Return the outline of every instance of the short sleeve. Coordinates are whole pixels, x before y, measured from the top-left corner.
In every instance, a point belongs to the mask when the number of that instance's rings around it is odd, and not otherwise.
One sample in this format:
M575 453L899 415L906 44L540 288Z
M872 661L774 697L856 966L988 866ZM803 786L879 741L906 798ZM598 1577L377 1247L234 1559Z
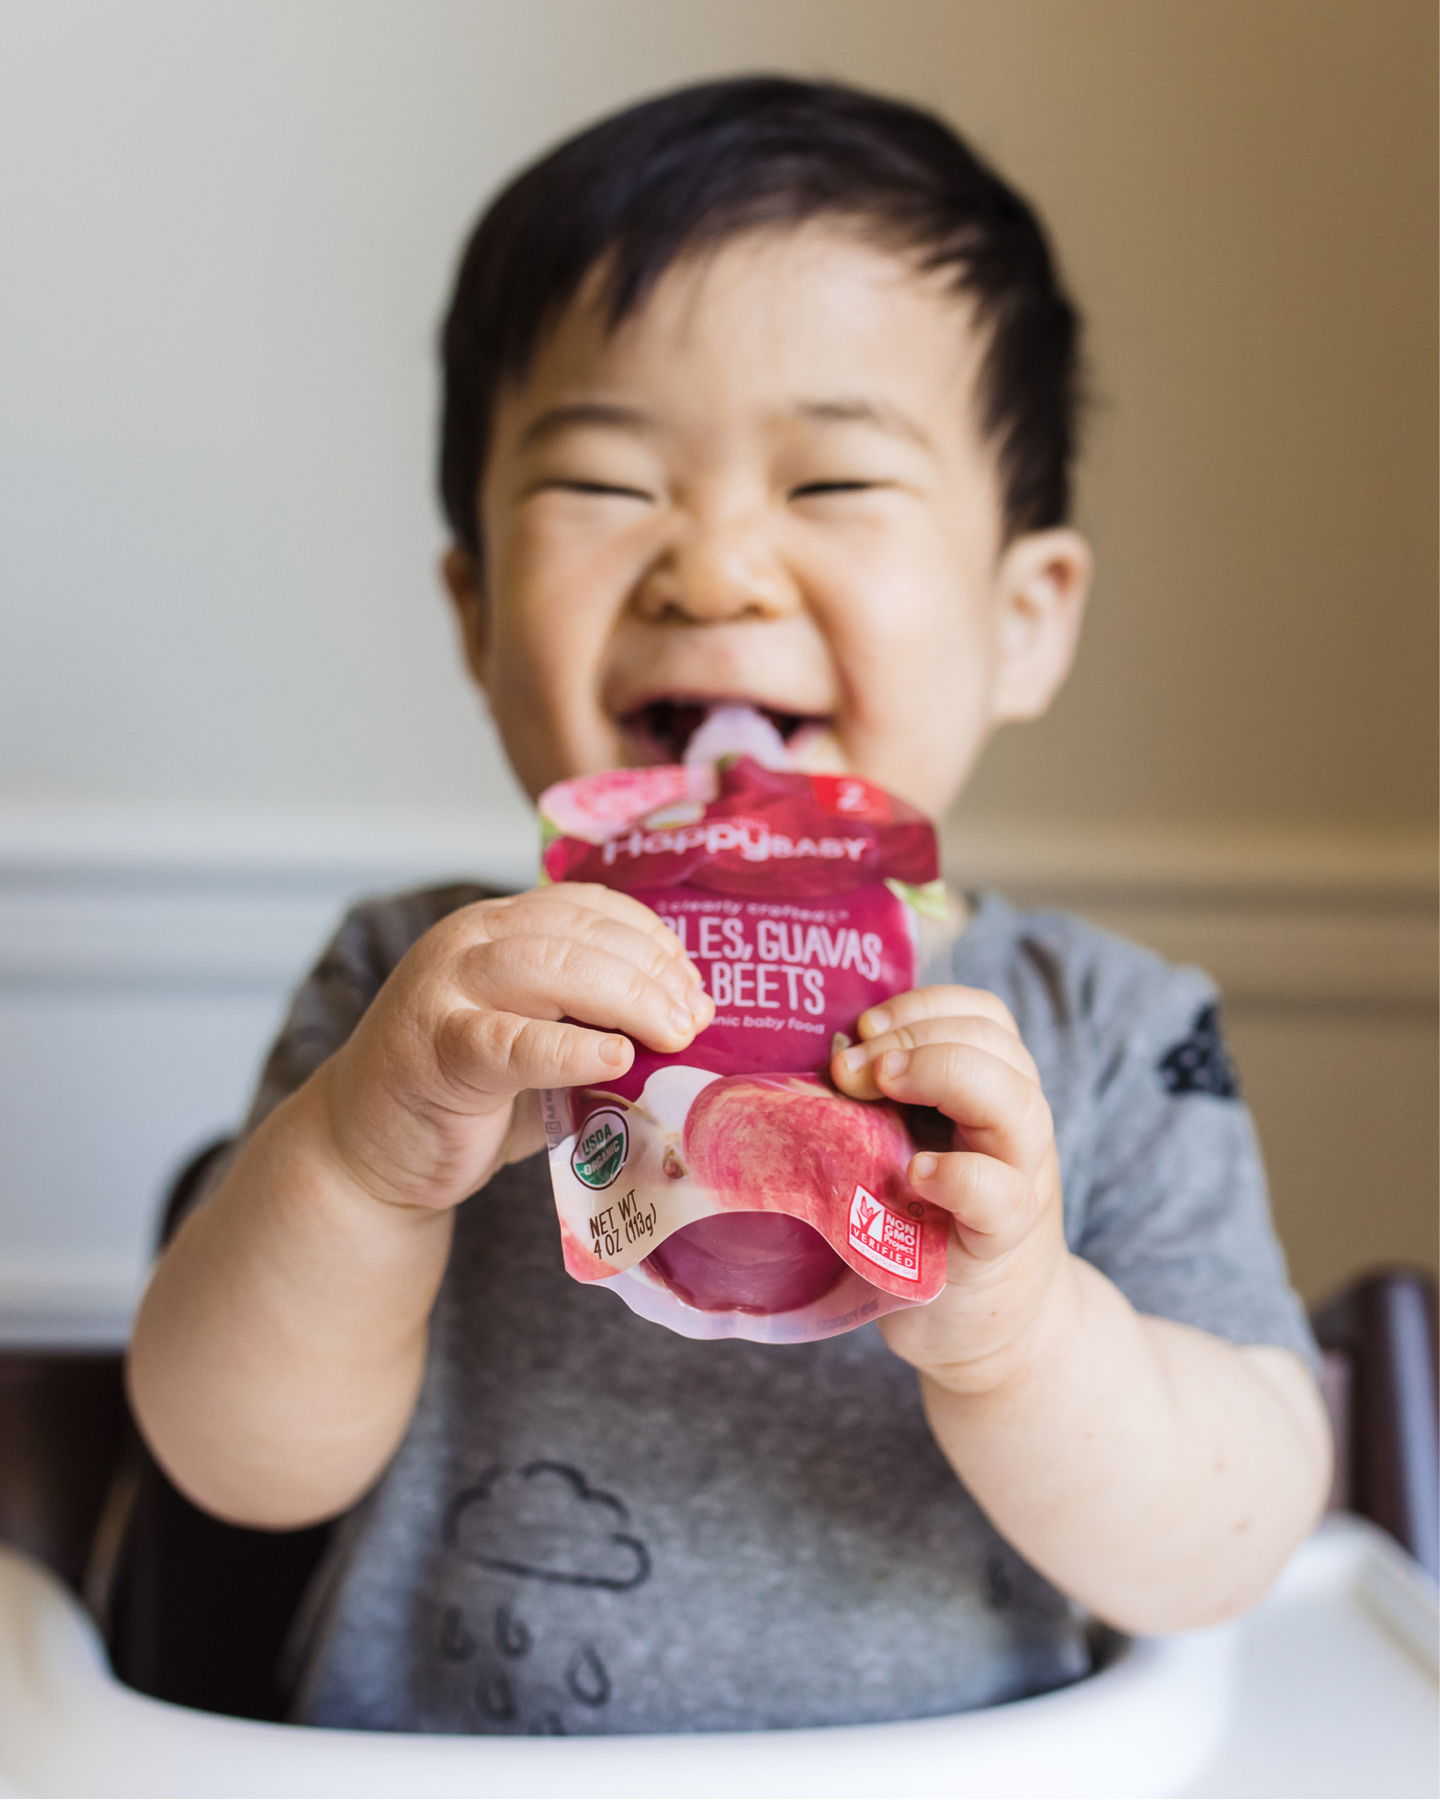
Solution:
M463 905L494 896L496 891L470 884L455 884L357 903L344 917L320 957L293 995L289 1011L264 1063L243 1128L233 1144L213 1157L175 1224L219 1186L240 1144L278 1104L295 1091L346 1041L388 977L411 946L434 924Z
M1223 1037L1217 991L1202 973L1147 960L1105 1023L1092 1119L1093 1136L1078 1253L1109 1277L1141 1312L1182 1322L1237 1344L1283 1346L1317 1367L1317 1355L1301 1302L1288 1283L1284 1258L1272 1226L1264 1171L1253 1124Z
M468 884L454 884L359 903L346 914L322 955L294 995L287 1018L267 1058L245 1126L247 1135L277 1104L300 1086L346 1041L392 971L416 941L438 921L464 905L495 896L495 891Z

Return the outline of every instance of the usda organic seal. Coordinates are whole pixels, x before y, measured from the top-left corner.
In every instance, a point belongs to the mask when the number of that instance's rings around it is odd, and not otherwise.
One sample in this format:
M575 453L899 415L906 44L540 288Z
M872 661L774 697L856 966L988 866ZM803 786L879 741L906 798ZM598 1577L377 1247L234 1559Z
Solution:
M578 1180L589 1188L600 1189L610 1185L619 1175L625 1164L628 1153L628 1126L623 1114L614 1108L602 1108L591 1114L585 1121L571 1156L571 1168Z

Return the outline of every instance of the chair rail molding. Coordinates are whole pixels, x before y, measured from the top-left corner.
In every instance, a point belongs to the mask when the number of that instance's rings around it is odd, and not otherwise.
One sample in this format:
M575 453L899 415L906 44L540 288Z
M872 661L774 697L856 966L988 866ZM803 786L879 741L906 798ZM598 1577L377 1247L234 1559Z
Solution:
M521 887L533 880L539 835L519 808L477 812L115 805L111 807L0 803L0 988L7 984L70 986L107 982L129 986L290 988L345 905L355 898L427 882L470 877L500 887Z
M952 825L944 834L946 873L960 885L997 887L1020 905L1060 906L1176 960L1205 966L1229 1001L1243 1005L1356 1004L1433 1006L1440 991L1440 880L1440 845L1431 834L1404 830L1344 832L1185 823L1096 827L1090 830L1035 821L1002 826Z
M532 880L539 840L519 807L470 812L0 803L0 984L290 985L315 941L347 898L427 880L469 877L504 887ZM1417 831L1312 831L1184 823L1077 828L1040 819L1004 824L951 823L942 834L946 872L961 886L999 888L1018 903L1078 911L1175 959L1203 963L1233 1000L1432 1003L1437 993L1437 841Z

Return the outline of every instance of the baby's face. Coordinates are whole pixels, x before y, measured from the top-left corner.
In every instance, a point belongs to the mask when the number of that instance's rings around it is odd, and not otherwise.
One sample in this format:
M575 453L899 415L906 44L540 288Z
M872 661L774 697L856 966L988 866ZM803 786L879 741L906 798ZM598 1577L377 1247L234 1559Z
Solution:
M953 799L995 723L1041 711L1069 663L1089 566L1083 541L1061 529L1003 544L1001 495L992 453L977 431L973 393L983 347L963 306L939 282L834 225L752 234L672 267L645 306L610 335L588 299L573 306L543 343L529 377L499 403L479 503L484 565L453 551L444 571L461 611L468 651L515 769L532 796L552 781L613 766L677 760L707 701L748 700L775 718L802 767L859 773L937 814Z

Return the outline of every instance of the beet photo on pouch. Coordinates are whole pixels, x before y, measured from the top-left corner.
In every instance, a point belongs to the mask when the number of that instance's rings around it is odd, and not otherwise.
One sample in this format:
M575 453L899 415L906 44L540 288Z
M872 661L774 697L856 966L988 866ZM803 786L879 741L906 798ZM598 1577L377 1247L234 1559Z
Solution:
M615 771L558 784L541 796L545 880L597 882L635 895L678 935L716 1005L714 1021L685 1051L667 1057L638 1044L631 1070L605 1087L547 1091L541 1098L567 1272L581 1282L609 1285L638 1313L688 1336L801 1342L843 1332L899 1307L932 1300L944 1284L949 1215L918 1198L904 1175L915 1146L896 1107L841 1096L826 1072L838 1033L851 1040L862 1012L917 981L918 912L942 906L934 829L921 813L862 779L770 768L749 753L678 765Z

